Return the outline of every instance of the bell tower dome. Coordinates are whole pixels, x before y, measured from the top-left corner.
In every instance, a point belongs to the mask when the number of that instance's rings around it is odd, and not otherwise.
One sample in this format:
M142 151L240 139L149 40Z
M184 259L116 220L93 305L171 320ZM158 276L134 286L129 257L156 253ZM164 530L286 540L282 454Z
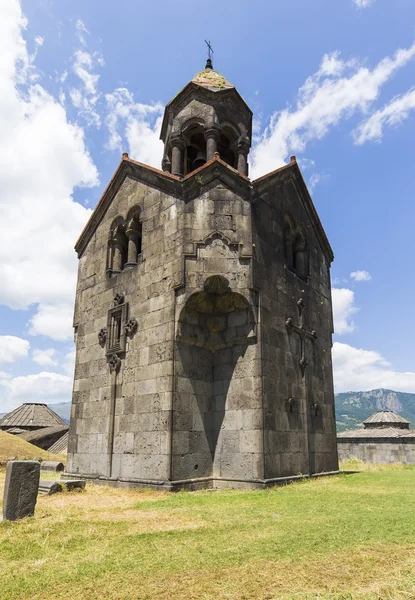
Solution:
M180 177L184 177L207 162L213 159L215 151L219 153L221 159L243 175L248 175L248 166L247 157L251 146L252 130L252 112L232 84L223 76L213 69L210 57L203 71L199 72L166 106L160 137L164 144L164 151L162 169Z

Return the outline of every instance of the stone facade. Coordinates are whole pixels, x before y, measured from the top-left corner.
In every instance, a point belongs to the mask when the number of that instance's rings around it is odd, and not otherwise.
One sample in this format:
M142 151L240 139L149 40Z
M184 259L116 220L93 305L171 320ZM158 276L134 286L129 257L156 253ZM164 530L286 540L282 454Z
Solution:
M344 461L352 459L358 459L364 462L377 464L382 463L398 463L415 464L415 436L411 439L375 439L345 440L339 441L338 448L339 460Z
M415 431L408 428L411 423L400 415L389 410L382 410L376 412L363 422L363 428L343 432L339 433L337 438L339 459L345 461L352 459L357 459L371 463L415 463Z
M337 471L337 461L331 355L332 317L330 275L332 252L294 157L286 166L254 182L247 179L247 155L250 147L252 114L232 85L209 68L197 76L167 107L161 135L165 145L162 172L131 160L126 153L77 244L79 267L74 323L77 353L68 452L68 474L116 482L121 485L145 485L175 488L266 486L284 477Z

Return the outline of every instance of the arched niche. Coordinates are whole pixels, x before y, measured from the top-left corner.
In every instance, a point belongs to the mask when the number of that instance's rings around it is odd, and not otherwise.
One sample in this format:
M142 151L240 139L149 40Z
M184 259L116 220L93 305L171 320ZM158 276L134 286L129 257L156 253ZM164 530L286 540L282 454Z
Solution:
M250 303L245 296L232 290L227 279L219 275L212 275L205 280L203 289L189 296L180 313L176 338L174 414L173 419L173 478L178 479L193 477L226 476L228 467L226 463L226 447L232 435L225 420L228 394L238 395L244 376L245 357L249 347L256 342L254 314Z
M247 343L248 338L254 334L254 320L252 310L247 299L239 293L232 291L226 278L219 275L215 275L206 279L203 291L198 291L190 296L180 314L177 338L179 341L198 346L202 346L212 351L232 345Z

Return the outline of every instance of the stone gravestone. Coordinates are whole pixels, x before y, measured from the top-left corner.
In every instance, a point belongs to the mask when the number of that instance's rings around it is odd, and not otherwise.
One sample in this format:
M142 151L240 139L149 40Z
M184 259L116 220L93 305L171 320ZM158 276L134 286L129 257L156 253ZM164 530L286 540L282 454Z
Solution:
M36 461L22 461L18 460L8 462L6 470L6 476L4 492L3 509L3 519L11 521L34 515L34 512L37 499L40 474L40 463Z

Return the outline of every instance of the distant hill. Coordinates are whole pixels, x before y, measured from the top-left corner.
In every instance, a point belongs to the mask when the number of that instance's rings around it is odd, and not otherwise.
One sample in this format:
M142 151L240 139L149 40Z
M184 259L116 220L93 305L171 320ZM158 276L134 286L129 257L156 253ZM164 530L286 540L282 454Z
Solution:
M411 427L415 427L415 394L400 392L384 389L377 389L365 392L352 392L335 394L336 418L337 428L338 432L356 428L367 418L376 411L384 409L393 411L401 415L411 421Z
M64 403L52 404L47 405L55 412L63 419L64 419L68 424L70 420L71 402L62 402Z

